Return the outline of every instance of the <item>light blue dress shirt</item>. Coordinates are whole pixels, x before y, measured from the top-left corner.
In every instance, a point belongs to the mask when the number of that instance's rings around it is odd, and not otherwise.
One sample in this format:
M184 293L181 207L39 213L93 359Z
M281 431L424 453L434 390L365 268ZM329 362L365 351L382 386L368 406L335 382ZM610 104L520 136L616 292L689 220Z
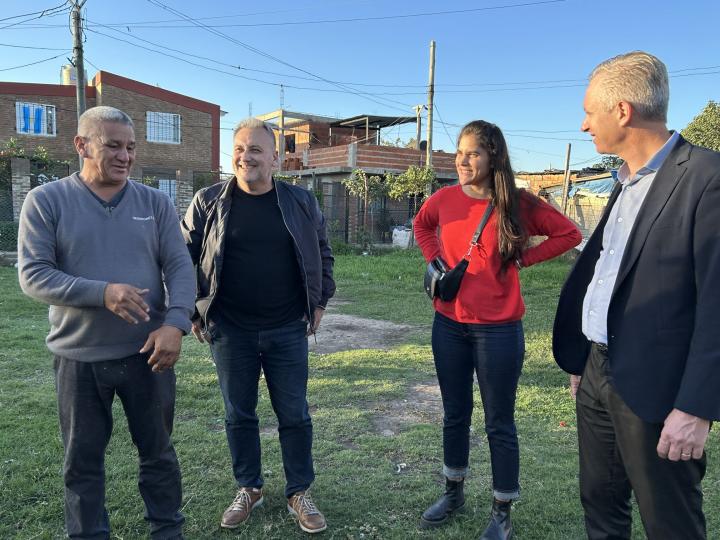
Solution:
M602 250L596 264L594 274L584 297L582 315L582 331L590 341L607 344L607 319L609 304L625 249L636 218L645 198L651 187L657 172L679 139L679 134L675 131L666 142L635 175L630 176L628 165L624 163L618 172L618 181L621 186L621 190L610 213L603 232Z

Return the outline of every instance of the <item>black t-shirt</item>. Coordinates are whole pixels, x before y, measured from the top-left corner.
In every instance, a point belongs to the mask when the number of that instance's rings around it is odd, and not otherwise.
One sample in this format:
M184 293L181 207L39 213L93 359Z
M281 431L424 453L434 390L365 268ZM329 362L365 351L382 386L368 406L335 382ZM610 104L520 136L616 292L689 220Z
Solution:
M275 328L301 318L305 310L305 295L293 240L284 222L278 203L275 189L261 195L250 195L235 186L225 239L223 260L216 306L221 318L242 328L252 330Z

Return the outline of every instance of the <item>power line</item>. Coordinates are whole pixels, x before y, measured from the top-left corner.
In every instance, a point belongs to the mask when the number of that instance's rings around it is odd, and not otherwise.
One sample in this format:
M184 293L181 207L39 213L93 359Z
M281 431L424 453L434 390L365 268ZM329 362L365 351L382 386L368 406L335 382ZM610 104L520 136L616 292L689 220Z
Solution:
M305 87L268 81L254 77L250 77L218 69L185 59L178 56L144 46L130 41L88 28L89 32L131 45L136 47L168 57L173 58L179 61L207 70L227 75L233 77L269 85L277 87L282 86L290 89L311 91L316 92L324 92L352 94L362 97L376 95L371 93L355 91L353 92L340 89L333 89L314 87ZM168 50L175 50L144 40L143 41ZM236 67L229 64L222 64L232 67Z
M0 19L0 22L4 22L10 20L26 17L31 17L37 15L40 17L33 17L35 18L39 18L43 16L48 12L54 11L66 5L67 4L67 0L56 7L34 12L18 15L7 17Z
M8 71L22 68L43 63L48 61L53 60L65 55L71 51L67 50L64 53L48 58L34 62L28 63L21 65L5 68L0 69L0 72Z
M58 48L39 47L29 46L10 44L0 43L0 46L5 47L25 49L32 50L39 50L60 51L66 51L66 49Z
M0 22L23 17L30 17L21 21L13 23L0 27L0 30L18 26L30 21L42 18L42 17L54 15L70 11L67 6L68 2L67 0L57 6L40 11L18 16L15 16L0 20Z
M311 25L372 21L404 19L446 15L452 15L488 11L493 11L566 2L566 0L542 0L533 2L473 8L404 14L364 17L357 17L333 19L255 23L239 23L208 25L202 25L208 28L265 27ZM148 21L130 24L115 23L111 26L122 26L130 28L141 28L164 29L191 27L195 24L173 25L156 24ZM203 20L199 18L195 21Z
M438 115L438 119L441 124L442 125L447 136L450 141L451 146L455 145L455 141L454 140L450 135L447 129L447 125L446 124L443 120L439 110L437 106L437 102L436 101L433 105L433 106Z
M397 109L398 107L387 104L390 102L401 105L405 110L409 110L410 106L400 102L383 98L384 103L367 95L362 94L344 85L340 85L309 71L289 63L259 49L212 28L188 16L183 13L168 6L158 0L146 0L150 3L177 15L187 20L213 34L265 58L269 59L303 73L307 75L315 77L319 80L337 87L364 98L377 104Z

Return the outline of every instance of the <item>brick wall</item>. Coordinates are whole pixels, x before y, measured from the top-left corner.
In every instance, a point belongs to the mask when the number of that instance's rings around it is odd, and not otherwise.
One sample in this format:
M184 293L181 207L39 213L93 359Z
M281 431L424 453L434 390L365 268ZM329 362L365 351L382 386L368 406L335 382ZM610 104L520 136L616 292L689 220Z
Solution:
M76 133L77 119L76 110L76 99L74 93L74 88L70 88L72 92L70 96L58 96L34 94L6 94L0 95L0 144L7 142L11 137L15 138L26 151L26 155L31 155L38 145L45 147L52 158L70 161L73 165L73 171L77 166L77 155L74 149L73 139ZM16 102L26 102L56 106L56 136L40 136L18 133L16 127ZM95 106L95 97L86 99L88 107Z
M135 166L132 172L132 177L141 177L143 168L159 168L188 169L208 172L212 167L212 119L210 114L185 107L103 83L100 87L98 94L98 104L115 106L130 115L135 124L135 132L137 145ZM149 111L179 114L181 118L181 144L158 143L147 141L146 114Z
M411 165L423 165L425 161L425 153L414 149L399 148L386 146L364 145L358 145L356 166L359 168L383 168L405 170ZM433 167L438 174L456 172L454 163L455 155L443 152L433 152Z

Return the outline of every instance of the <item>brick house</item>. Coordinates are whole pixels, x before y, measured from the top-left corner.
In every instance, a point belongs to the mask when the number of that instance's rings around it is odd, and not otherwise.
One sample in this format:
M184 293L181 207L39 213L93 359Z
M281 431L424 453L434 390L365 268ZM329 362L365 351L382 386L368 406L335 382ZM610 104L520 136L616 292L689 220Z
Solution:
M351 242L355 241L358 226L362 221L362 205L359 199L347 193L342 180L349 177L355 169L362 169L370 175L400 174L412 165L425 166L426 152L422 150L381 145L381 129L416 122L416 117L400 117L364 115L341 119L280 110L257 116L275 127L277 147L281 156L281 174L298 178L298 182L317 193L332 236ZM371 233L375 241L390 241L392 227L406 223L413 216L415 203L413 199L398 201L385 198L371 209L370 221ZM449 184L458 180L454 162L455 154L435 150L432 159L433 168L440 184Z
M137 180L145 179L169 195L173 200L179 213L183 213L191 201L195 184L206 181L208 176L219 171L220 120L221 112L218 105L100 70L86 88L87 107L106 105L118 108L130 115L134 122L137 145L137 157L130 176ZM77 122L75 85L0 82L0 146L13 137L29 156L39 146L46 147L51 158L70 162L70 171L77 170L77 157L73 143ZM31 185L28 169L12 173L13 214L16 219L25 196Z

